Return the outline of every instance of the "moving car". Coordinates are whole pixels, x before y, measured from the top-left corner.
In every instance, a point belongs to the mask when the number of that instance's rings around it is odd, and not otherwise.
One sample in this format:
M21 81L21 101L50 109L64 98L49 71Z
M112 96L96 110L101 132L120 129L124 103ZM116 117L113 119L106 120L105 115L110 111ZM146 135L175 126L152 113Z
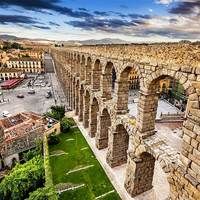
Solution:
M24 95L23 94L19 94L18 93L17 98L24 98Z

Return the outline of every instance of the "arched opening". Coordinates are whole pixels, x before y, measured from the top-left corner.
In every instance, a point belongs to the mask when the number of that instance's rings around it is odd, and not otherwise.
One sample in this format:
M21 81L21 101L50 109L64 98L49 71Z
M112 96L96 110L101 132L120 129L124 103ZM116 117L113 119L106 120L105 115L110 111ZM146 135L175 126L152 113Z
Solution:
M94 64L94 67L92 73L92 85L94 90L100 90L100 86L101 70L102 70L100 61L101 60L97 59Z
M108 141L108 150L106 159L108 164L112 167L120 166L121 165L127 162L127 153L129 141L129 136L126 130L122 124L118 124L120 125L117 125L115 130L112 130L114 131L109 130Z
M85 71L85 76L86 84L91 84L91 77L92 65L92 61L90 57L87 58L87 63Z
M99 150L102 149L107 148L108 146L108 132L109 128L111 125L111 121L110 114L109 114L107 109L104 109L102 113L99 117L99 124L98 122L99 127L97 131L96 137L95 138L96 142L96 146Z
M87 90L84 98L84 110L83 123L85 128L88 128L89 124L89 113L90 99L90 95L88 91Z
M160 139L174 151L181 156L176 159L182 161L181 165L181 169L187 173L196 181L196 175L199 173L197 169L199 166L195 159L189 159L195 156L196 147L194 144L198 142L196 138L199 133L194 127L196 126L200 131L199 121L195 117L199 111L199 97L194 88L192 84L185 73L176 72L173 77L165 74L158 76L154 79L147 80L146 84L146 88L142 88L140 92L139 99L138 107L137 124L137 134L144 138L148 138L152 135L156 134L156 138ZM179 85L175 88L180 88L183 93L184 99L188 99L185 112L184 112L174 104L173 106L167 99L159 99L162 97L162 93L160 93L160 82L167 78ZM168 88L170 97L174 99L173 102L178 101L177 96L177 92L172 96L174 88ZM180 181L176 180L174 184L179 184ZM167 149L163 149L164 152L168 152ZM179 94L179 98L183 96ZM177 175L175 173L173 175ZM193 167L196 166L197 168Z
M112 62L108 62L106 65L105 69L104 74L102 74L101 84L102 96L102 97L107 99L107 100L111 99L115 89L116 73L115 69Z
M144 92L140 91L137 116L141 116L140 119L137 117L138 121L138 125L139 131L145 135L149 135L154 134L156 129L158 136L163 138L167 143L170 146L174 148L178 151L181 151L182 137L182 132L181 128L185 117L185 112L187 105L187 100L188 98L186 94L186 90L184 90L184 86L180 83L173 77L164 75L154 79L148 87L148 91Z
M84 89L82 84L79 91L79 102L80 100L79 105L79 121L83 121L83 103Z
M78 115L79 111L79 79L76 84L75 98L75 114Z
M97 130L97 118L99 110L99 106L98 102L96 98L94 98L92 102L92 104L90 110L90 132L89 130L90 137L95 137Z

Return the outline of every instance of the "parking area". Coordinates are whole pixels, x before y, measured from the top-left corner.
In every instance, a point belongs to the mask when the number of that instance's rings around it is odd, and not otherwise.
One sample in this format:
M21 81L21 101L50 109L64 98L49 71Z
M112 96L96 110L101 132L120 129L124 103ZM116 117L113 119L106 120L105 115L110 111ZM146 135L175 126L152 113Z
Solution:
M52 73L48 73L40 75L34 74L36 75L29 75L28 78L23 81L20 85L13 89L0 91L4 93L0 96L0 100L1 100L5 99L3 103L0 102L0 118L3 118L2 113L7 110L9 114L14 114L25 111L32 111L37 113L42 114L48 110L50 106L55 105L66 105L66 100L57 78L56 74L53 71ZM49 98L48 97L49 92L51 94ZM50 60L50 57L48 57L48 60ZM33 91L35 92L30 92Z

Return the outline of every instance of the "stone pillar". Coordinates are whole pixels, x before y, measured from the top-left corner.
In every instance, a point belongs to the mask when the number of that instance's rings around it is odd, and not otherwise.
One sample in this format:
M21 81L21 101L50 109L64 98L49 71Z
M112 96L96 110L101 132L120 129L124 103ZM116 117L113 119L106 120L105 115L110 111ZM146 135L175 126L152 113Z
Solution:
M97 120L98 110L99 112L98 104L97 100L95 100L90 107L90 124L89 122L90 128L89 126L90 130L89 133L90 137L95 137L97 130Z
M76 82L74 80L74 111L76 108Z
M83 122L84 128L88 128L89 126L89 110L90 98L88 92L86 92L86 95L84 97L84 107Z
M137 127L139 132L143 137L147 137L154 134L155 132L155 121L157 112L158 100L158 94L155 93L151 94L145 93L140 91L139 101L138 106L137 123Z
M79 111L79 86L77 83L76 87L75 98L75 115L78 115Z
M111 116L103 114L105 115L103 115L99 116L98 122L98 126L96 135L95 139L96 143L96 147L100 150L108 147L108 130L111 125L111 122L110 117Z
M107 163L112 167L120 166L121 165L127 162L127 152L128 148L129 138L128 134L122 125L119 125L116 129L116 131L112 131L111 127L110 129L109 127L108 145L108 149L106 159Z
M101 80L101 88L102 98L106 98L104 99L108 100L112 98L112 75L111 75L108 73L104 73L103 75L102 73Z
M140 158L132 157L130 154L128 157L128 162L126 172L125 187L127 191L131 196L132 197L134 197L140 194L149 190L153 187L152 184L153 179L154 171L155 160L153 156L147 153L143 153L143 154Z
M92 86L93 90L100 90L100 86L101 72L101 66L100 62L96 63L95 61L94 68L92 71Z
M84 81L85 79L85 63L81 63L80 76L80 81Z
M116 81L115 84L116 88L115 92L116 91L114 99L115 97L117 104L117 112L123 112L127 113L128 111L128 106L129 90L129 81L127 80L123 80L125 81Z
M83 121L83 94L84 92L82 87L81 85L81 89L79 91L79 101L80 99L79 104L79 121Z

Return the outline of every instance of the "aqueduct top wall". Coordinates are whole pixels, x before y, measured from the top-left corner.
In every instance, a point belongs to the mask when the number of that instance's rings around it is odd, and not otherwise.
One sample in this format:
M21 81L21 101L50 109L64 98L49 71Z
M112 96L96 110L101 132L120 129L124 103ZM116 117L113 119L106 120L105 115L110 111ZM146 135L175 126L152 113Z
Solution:
M168 177L170 185L172 199L200 199L200 92L200 44L195 44L175 43L173 44L108 45L86 46L59 48L52 48L52 55L56 65L56 69L69 102L70 107L79 115L79 120L83 121L85 128L89 127L91 137L96 136L97 147L104 147L105 139L108 139L108 148L107 161L111 167L115 166L120 163L124 162L126 158L122 156L116 160L116 156L120 153L115 152L121 145L120 141L126 142L126 132L130 135L125 186L127 191L133 196L141 193L141 188L146 191L151 188L151 181L147 182L146 177L141 177L141 174L137 174L137 168L153 168L151 164L155 159L159 161L165 172L169 173ZM188 108L186 112L186 119L183 125L183 142L181 154L180 156L156 137L155 132L155 119L158 100L157 89L157 83L161 78L168 76L179 81L183 86L188 96ZM138 105L138 112L136 124L135 126L130 125L127 107L128 101L128 82L127 77L131 68L135 68L138 72L140 80L140 95ZM111 95L111 78L110 74L113 67L116 72L116 81L114 90L114 94ZM107 133L108 138L101 138L101 134L102 130ZM112 121L105 125L106 129L102 126L101 121L105 124L107 118ZM121 147L119 152L123 152L126 148L125 142ZM146 176L152 175L148 172ZM106 109L109 112L102 112ZM146 155L152 155L152 158ZM147 186L141 187L142 184Z

